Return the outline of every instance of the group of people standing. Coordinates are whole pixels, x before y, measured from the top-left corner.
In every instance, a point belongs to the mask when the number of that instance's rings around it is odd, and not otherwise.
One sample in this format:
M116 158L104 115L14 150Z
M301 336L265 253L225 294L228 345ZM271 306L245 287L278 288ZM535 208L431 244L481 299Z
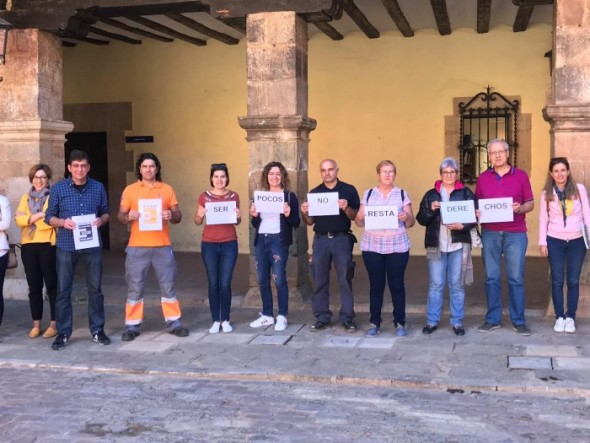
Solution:
M282 195L282 213L264 212L252 200L249 209L251 223L255 231L254 252L263 312L249 325L254 328L274 325L276 332L288 327L288 305L287 262L294 229L303 222L314 230L310 269L313 282L312 308L315 322L309 326L314 333L331 326L329 287L331 266L335 269L340 291L339 321L344 331L357 332L352 284L355 267L352 251L357 240L351 230L352 223L364 228L359 248L369 277L370 325L365 336L374 337L381 333L383 299L386 283L392 296L394 333L398 338L407 336L404 275L409 259L410 241L406 230L418 223L426 227L424 241L429 272L426 321L422 334L431 335L440 325L445 285L449 287L451 328L458 337L464 335L465 286L473 282L471 251L474 242L481 242L486 278L487 314L477 332L490 332L502 326L502 258L509 290L509 310L512 326L520 335L531 335L525 319L524 263L528 241L525 214L534 209L534 199L528 175L509 163L509 145L498 138L487 143L490 168L479 176L474 193L460 182L457 161L445 157L439 168L440 177L424 195L415 218L409 194L395 184L396 170L394 163L386 159L377 164L377 185L365 191L361 200L355 187L338 179L338 163L330 158L319 163L322 182L308 193L337 193L338 214L310 215L309 201L300 202L290 189L287 169L279 162L269 162L262 171L258 189ZM14 218L21 229L22 259L29 288L30 307L33 323L28 337L55 338L51 348L58 350L68 345L72 331L72 289L77 261L84 262L88 295L88 317L92 341L105 346L111 342L105 331L104 297L101 290L102 268L102 247L99 236L91 247L79 246L110 219L105 186L89 177L90 163L85 151L73 150L66 165L71 176L50 187L52 172L46 164L35 165L29 171L30 190L22 196ZM173 188L162 182L160 161L153 153L140 154L134 168L138 179L123 191L117 220L130 227L130 238L126 250L125 277L128 286L123 341L131 341L140 335L144 318L143 297L148 270L153 267L160 289L162 310L167 331L177 337L188 337L175 289L176 267L168 225L181 223L182 217ZM547 181L541 196L539 242L541 255L549 258L552 294L556 320L554 332L574 333L581 270L588 245L584 232L590 220L590 208L585 187L575 183L566 157L551 159ZM231 332L231 282L238 254L236 226L242 221L239 195L229 189L229 171L226 163L215 163L210 168L210 189L198 195L194 224L205 226L202 232L201 253L208 280L208 293L212 322L209 333ZM513 220L481 223L481 238L475 222L442 223L441 204L448 202L478 201L486 198L512 198ZM0 323L3 313L2 288L8 260L8 230L12 216L7 198L0 195ZM395 208L395 220L391 226L364 227L373 208ZM231 223L207 223L215 203L231 203ZM43 285L50 305L50 323L42 332ZM275 319L271 282L277 291L278 312ZM79 216L91 217L84 227ZM563 285L568 284L566 304Z

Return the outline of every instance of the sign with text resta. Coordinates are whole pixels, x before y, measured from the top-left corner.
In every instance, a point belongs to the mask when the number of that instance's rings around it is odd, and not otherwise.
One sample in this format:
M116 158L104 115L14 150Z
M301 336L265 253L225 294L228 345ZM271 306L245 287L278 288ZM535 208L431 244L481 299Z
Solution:
M365 230L382 230L384 229L395 230L399 228L398 211L398 207L389 205L377 205L373 206L364 206L365 216Z

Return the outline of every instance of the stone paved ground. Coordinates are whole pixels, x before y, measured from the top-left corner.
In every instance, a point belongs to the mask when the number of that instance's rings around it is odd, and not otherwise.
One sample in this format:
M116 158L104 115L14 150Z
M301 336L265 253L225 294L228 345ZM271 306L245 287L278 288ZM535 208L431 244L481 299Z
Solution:
M434 390L339 385L318 383L292 383L205 379L171 375L140 375L21 367L0 369L0 440L4 442L212 442L280 441L289 442L419 442L587 442L590 429L589 402L585 398L493 393L452 393Z

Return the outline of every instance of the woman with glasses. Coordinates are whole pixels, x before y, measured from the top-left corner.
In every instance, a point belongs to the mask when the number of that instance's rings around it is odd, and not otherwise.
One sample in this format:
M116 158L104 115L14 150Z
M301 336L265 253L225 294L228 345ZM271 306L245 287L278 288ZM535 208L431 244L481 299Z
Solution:
M545 187L541 195L541 200L539 222L539 242L541 255L548 258L551 270L552 290L552 298L556 321L554 327L555 332L575 333L575 319L579 296L579 280L587 248L584 237L583 231L590 222L590 209L586 189L582 184L577 184L571 174L569 162L563 157L550 159L549 171ZM564 309L564 283L567 283L567 309Z
M405 295L404 276L409 257L410 241L406 230L414 225L415 221L409 197L404 190L394 185L396 174L396 168L392 161L384 160L377 164L378 185L365 192L355 220L356 226L365 227L360 245L363 259L368 273L370 286L370 328L366 333L366 337L376 337L380 332L381 320L381 314L386 281L388 284L393 304L393 322L398 338L407 336L406 328ZM389 227L376 229L366 229L366 219L373 205L381 207L392 206L397 210L397 217Z
M263 307L260 317L249 324L253 329L274 324L275 331L282 331L287 328L288 302L289 298L286 269L289 252L289 247L293 241L293 229L300 225L299 204L296 195L288 189L290 184L286 168L279 162L270 162L263 169L260 180L260 190L280 193L283 203L282 213L260 212L254 201L250 206L251 224L256 230L254 244L257 275ZM275 322L273 315L273 301L271 287L271 279L273 280L277 291L278 314Z
M57 288L56 261L56 230L44 222L50 191L49 182L52 176L51 168L45 164L37 164L30 169L28 177L32 185L31 189L22 196L15 215L15 219L17 226L21 227L21 255L29 290L30 307L33 323L32 328L28 334L30 338L38 338L41 334L41 322L43 314L43 285L45 285L50 307L50 324L43 334L44 339L53 337L57 334L55 308Z
M238 194L228 189L230 179L228 169L225 163L211 164L210 173L210 181L211 189L202 193L198 198L197 209L194 219L195 225L201 225L206 218L207 222L202 233L201 253L208 277L208 290L209 304L213 323L209 330L210 333L217 333L221 330L225 333L230 333L233 329L230 323L230 314L232 294L231 287L232 277L238 254L238 245L236 227L241 221L240 202ZM228 222L213 220L214 212L230 214L226 217L232 219ZM235 218L229 211L235 211Z
M429 274L429 283L426 318L427 323L421 331L426 335L432 334L438 327L443 307L443 294L446 282L448 282L451 314L450 323L455 335L462 336L466 333L463 326L465 291L464 287L466 276L464 264L471 258L471 239L470 230L477 225L473 223L456 223L443 224L440 210L442 202L475 200L473 192L462 184L458 176L458 166L455 159L448 157L442 161L439 168L440 179L436 180L433 188L426 192L420 204L419 212L416 217L418 223L426 227L425 236Z

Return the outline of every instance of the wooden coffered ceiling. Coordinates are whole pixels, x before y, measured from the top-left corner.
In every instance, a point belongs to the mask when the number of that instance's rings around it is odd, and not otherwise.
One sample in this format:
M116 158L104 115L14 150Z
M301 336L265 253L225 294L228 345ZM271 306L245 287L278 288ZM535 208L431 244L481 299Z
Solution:
M120 41L129 44L141 44L143 39L149 38L164 43L170 43L177 39L199 46L205 45L210 38L229 45L237 44L246 32L246 15L253 12L294 10L311 25L309 29L310 35L321 32L333 40L343 40L346 35L360 31L370 38L378 38L385 32L398 32L409 38L421 30L436 29L441 36L448 35L460 28L474 29L479 33L487 33L496 25L511 25L514 32L523 32L534 23L552 23L554 0L210 0L196 1L150 0L0 0L0 16L18 28L38 28L52 32L61 38L64 46L75 46L78 41L98 45L107 45L112 41Z

